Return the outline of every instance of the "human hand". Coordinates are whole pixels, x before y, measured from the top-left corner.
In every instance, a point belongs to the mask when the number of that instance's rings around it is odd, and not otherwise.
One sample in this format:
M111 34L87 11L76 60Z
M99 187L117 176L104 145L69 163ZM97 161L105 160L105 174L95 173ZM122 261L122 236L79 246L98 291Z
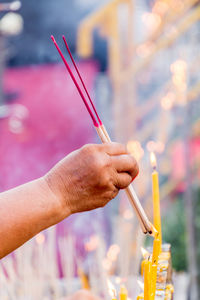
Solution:
M71 153L62 160L43 177L45 179L54 196L62 203L62 207L66 208L69 214L90 210L105 206L108 202L116 196L119 190L127 187L138 174L138 166L136 161L127 151L124 145L116 143L110 143L106 144L93 144L87 145Z
M73 295L66 298L62 298L61 300L100 300L100 298L95 296L90 292L85 290L81 290L77 292Z

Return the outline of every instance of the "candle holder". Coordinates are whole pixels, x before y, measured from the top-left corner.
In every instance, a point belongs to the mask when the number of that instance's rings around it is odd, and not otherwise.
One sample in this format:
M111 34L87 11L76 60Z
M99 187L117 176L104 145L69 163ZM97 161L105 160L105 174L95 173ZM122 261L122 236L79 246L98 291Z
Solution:
M157 266L156 279L155 295L151 293L149 293L149 297L146 299L151 300L169 300L173 299L173 295L174 291L172 280L172 274L171 253L171 245L169 244L163 244L161 250L162 248L162 252L160 253ZM141 274L144 280L144 263L146 259L145 255L144 259L141 264ZM152 261L153 249L154 248L148 248L148 250L149 260ZM143 292L142 293L138 295L137 300L141 299L145 299L146 300L145 292ZM145 291L146 291L145 281L144 281L140 283L141 287ZM153 282L153 277L152 279L153 272L151 272L150 275L150 282Z

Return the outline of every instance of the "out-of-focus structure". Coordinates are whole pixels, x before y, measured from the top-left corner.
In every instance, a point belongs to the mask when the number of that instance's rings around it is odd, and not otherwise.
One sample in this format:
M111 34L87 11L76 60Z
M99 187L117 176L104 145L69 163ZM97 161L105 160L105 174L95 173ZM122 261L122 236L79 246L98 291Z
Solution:
M10 36L17 35L22 32L23 26L23 20L21 16L17 13L15 11L19 10L21 6L21 2L19 1L12 1L14 2L6 3L0 3L0 13L4 13L3 14L2 18L0 18L0 54L1 52L0 59L0 118L3 117L7 116L8 112L8 108L2 104L6 103L5 102L5 95L3 91L3 87L2 80L3 78L6 61L8 57L9 50L6 45L5 41L5 37Z

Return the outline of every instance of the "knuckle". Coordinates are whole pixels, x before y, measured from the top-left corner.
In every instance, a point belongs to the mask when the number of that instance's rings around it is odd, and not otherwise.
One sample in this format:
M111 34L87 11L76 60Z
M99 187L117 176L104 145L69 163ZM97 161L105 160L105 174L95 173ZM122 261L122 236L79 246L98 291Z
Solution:
M103 175L104 172L102 170L105 166L105 162L102 156L98 154L94 154L92 158L92 162L95 169L96 168L98 171L99 169L100 175Z
M81 151L87 155L95 152L96 148L94 144L88 144L84 145L81 149Z
M99 177L100 183L101 186L108 190L112 189L111 188L111 178L109 173L105 172L101 172Z
M97 170L101 168L103 165L103 158L98 151L96 145L92 144L88 144L82 147L82 151L84 156L87 157L88 162L92 168L97 168Z
M102 173L102 175L106 175L108 172L108 171L112 164L110 157L104 154L105 153L95 152L92 159L93 159L93 163L95 167L99 169Z

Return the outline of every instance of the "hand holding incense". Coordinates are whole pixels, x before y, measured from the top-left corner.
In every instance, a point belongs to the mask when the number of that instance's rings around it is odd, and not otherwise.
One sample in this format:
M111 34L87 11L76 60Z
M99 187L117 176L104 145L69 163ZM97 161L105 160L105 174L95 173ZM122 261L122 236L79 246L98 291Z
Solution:
M54 43L72 79L89 113L95 127L100 138L103 143L107 143L111 141L106 129L99 117L99 116L91 99L84 83L76 65L66 41L66 40L63 35L63 39L71 59L74 66L85 91L89 99L90 105L88 103L86 99L69 66L69 65L66 60L60 49L53 36L51 36L52 40ZM152 234L152 225L148 219L145 213L135 192L132 186L130 185L127 189L126 187L126 192L132 206L133 207L140 222L141 227L144 233L148 233ZM94 114L93 115L92 109L94 110Z
M104 206L118 194L119 189L127 186L131 181L133 177L137 175L137 168L135 168L135 160L127 152L123 145L115 143L111 143L107 144L101 144L87 145L71 153L49 171L45 177L49 186L53 192L54 197L58 199L64 209L62 209L63 218L67 217L66 212L70 214L91 210ZM125 162L125 171L128 173L118 172L118 170L122 170L123 166L120 159L122 155Z

